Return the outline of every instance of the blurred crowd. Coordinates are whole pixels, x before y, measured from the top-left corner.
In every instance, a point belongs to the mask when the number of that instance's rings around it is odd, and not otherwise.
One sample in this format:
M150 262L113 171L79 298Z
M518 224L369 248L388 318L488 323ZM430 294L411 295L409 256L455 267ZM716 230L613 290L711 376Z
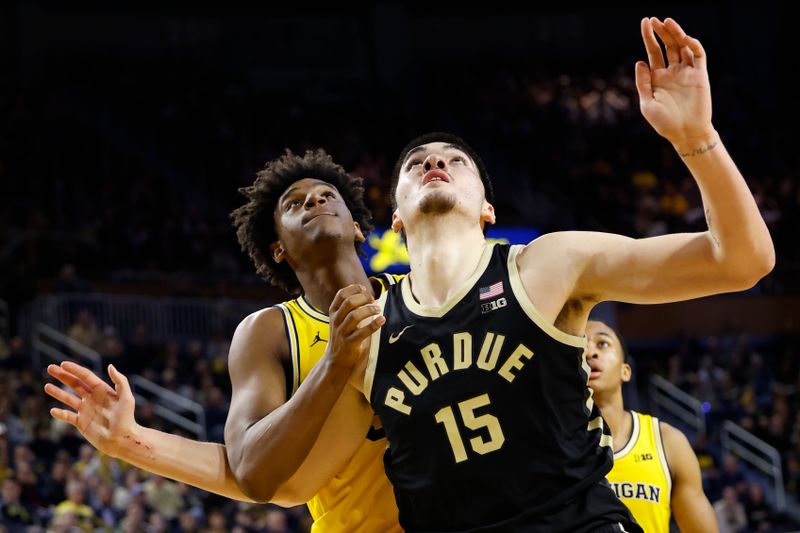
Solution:
M47 532L204 533L289 533L309 531L311 520L305 507L286 510L274 506L254 505L231 501L142 471L98 452L71 426L50 417L48 408L55 404L41 391L43 376L32 368L29 348L18 336L7 341L0 340L0 533ZM119 339L110 328L98 328L90 314L84 310L68 332L70 338L99 350L105 362L112 362L129 375L136 373L203 405L208 439L221 443L230 394L230 383L227 373L228 340L211 339L183 344L155 341L140 327L132 339ZM156 415L153 402L137 406L136 417L140 424L195 438Z
M227 214L241 202L236 188L251 183L259 167L289 147L296 151L318 146L326 147L346 169L366 179L368 200L377 221L386 224L390 218L389 183L394 157L408 139L426 129L447 129L465 137L483 157L495 182L499 224L530 225L545 231L568 229L606 230L637 237L704 228L705 220L697 187L670 145L653 131L640 114L631 69L617 66L572 77L552 69L529 70L504 68L424 72L429 90L412 105L381 100L374 94L340 90L322 101L304 94L275 91L217 73L153 66L158 86L129 65L92 69L90 63L38 90L0 83L0 294L15 307L32 298L41 280L53 279L64 264L73 264L87 279L131 279L175 275L205 283L218 278L237 284L253 279L252 269L239 249ZM731 79L715 80L715 123L749 183L777 244L778 270L762 282L761 289L774 293L795 291L800 252L790 239L800 212L796 154L785 147L787 133L778 127L763 128L765 110ZM451 84L472 89L446 94Z
M40 370L31 367L31 348L15 321L21 309L41 292L88 292L96 282L132 283L143 280L168 281L176 294L193 295L198 288L221 283L249 286L257 281L247 257L239 251L228 213L242 202L236 189L250 184L263 164L289 148L296 152L324 146L347 170L365 179L368 203L378 223L387 224L392 210L388 191L394 158L409 139L428 130L447 130L464 137L483 158L495 184L498 224L534 226L543 232L570 229L610 231L636 237L704 229L705 217L696 185L672 148L642 119L632 76L634 57L594 58L581 65L544 56L535 66L451 56L403 74L425 85L398 80L398 88L320 80L319 73L296 71L314 83L273 83L268 74L230 69L208 50L183 56L160 53L145 57L93 50L46 67L32 86L0 76L0 298L10 305L10 327L0 337L0 532L34 531L219 532L255 533L308 531L308 512L239 504L140 471L93 451L73 429L50 418ZM713 339L688 339L677 349L638 357L641 383L656 372L706 403L710 434L696 443L707 491L725 532L772 531L786 520L765 502L765 480L753 477L735 457L724 455L715 443L721 420L731 419L780 450L786 489L795 496L800 492L800 416L798 338L788 334L764 340L733 332ZM800 223L800 167L792 121L775 120L777 104L720 70L712 70L715 126L745 176L775 240L778 266L753 292L780 294L800 292L800 249L793 243ZM231 389L227 374L228 332L186 342L155 338L142 324L124 338L114 324L99 324L88 310L81 310L65 333L129 375L137 374L204 405L208 439L221 442ZM137 406L137 421L146 426L181 432L157 416L153 403Z
M3 488L0 503L0 524L5 520L13 532L16 524L37 524L51 531L70 531L68 525L76 523L86 531L238 531L244 533L307 531L310 519L304 509L283 510L269 506L254 506L238 503L147 474L95 452L72 427L52 419L47 412L52 403L41 391L42 378L30 365L29 347L19 336L0 342L0 480ZM719 444L719 431L723 420L732 420L776 448L781 453L785 488L791 496L800 497L800 369L797 355L798 337L789 333L769 338L755 338L733 331L717 337L687 339L675 349L633 350L638 383L646 383L649 375L660 374L705 403L709 432L693 443L703 471L703 486L726 532L780 531L794 524L785 515L776 512L768 494L774 491L770 481L732 455L724 453ZM66 334L75 341L99 351L104 365L110 362L128 375L138 374L203 406L208 439L221 443L231 390L226 366L230 340L222 335L182 342L153 338L141 324L130 338L121 338L110 324L97 324L89 311L81 310ZM153 403L137 405L136 417L139 424L191 436L158 416ZM650 410L646 402L639 408Z

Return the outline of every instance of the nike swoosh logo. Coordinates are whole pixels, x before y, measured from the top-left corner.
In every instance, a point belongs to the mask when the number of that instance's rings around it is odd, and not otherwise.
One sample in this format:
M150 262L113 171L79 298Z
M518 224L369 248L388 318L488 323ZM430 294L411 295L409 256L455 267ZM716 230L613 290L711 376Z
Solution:
M398 333L394 334L390 334L388 341L390 345L391 344L395 343L407 329L413 327L413 323L412 325L409 325L404 328Z

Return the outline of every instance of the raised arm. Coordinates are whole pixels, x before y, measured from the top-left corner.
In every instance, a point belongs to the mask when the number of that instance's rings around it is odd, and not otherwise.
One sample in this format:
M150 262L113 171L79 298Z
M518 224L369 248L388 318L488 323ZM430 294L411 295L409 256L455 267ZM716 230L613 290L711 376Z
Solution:
M636 81L642 113L655 130L671 142L699 186L709 230L699 233L686 233L639 239L604 233L568 232L550 234L531 243L517 260L527 289L533 297L541 293L535 269L542 267L558 275L558 298L544 303L542 307L550 307L549 316L554 319L569 300L590 303L608 300L641 303L663 303L749 288L774 268L775 254L770 235L744 179L724 147L711 122L711 99L704 49L698 40L688 36L674 20L660 21L654 18L642 20L641 29L649 61L636 63ZM666 64L654 30L666 46ZM582 332L582 324L576 324L574 329Z
M671 509L681 531L685 533L710 533L719 531L715 513L708 499L703 491L699 464L696 456L684 434L668 424L660 422L664 446L672 478Z

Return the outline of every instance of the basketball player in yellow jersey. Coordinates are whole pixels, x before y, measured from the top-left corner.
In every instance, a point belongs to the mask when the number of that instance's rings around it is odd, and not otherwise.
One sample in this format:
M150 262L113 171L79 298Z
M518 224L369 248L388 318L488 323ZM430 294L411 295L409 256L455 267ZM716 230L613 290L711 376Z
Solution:
M631 368L625 361L626 356L624 346L616 332L602 321L589 320L586 329L588 343L586 358L591 370L589 384L593 392L594 400L611 429L613 439L614 465L607 477L618 497L630 509L639 525L648 533L668 533L670 529L670 518L673 513L682 532L710 533L718 530L715 514L702 489L699 463L686 437L678 430L652 416L624 409L621 385L631 379Z
M49 383L44 390L71 409L51 409L51 415L76 426L98 450L148 471L234 499L253 502L273 502L287 506L308 502L316 533L400 532L393 491L384 473L382 458L387 441L373 430L351 434L353 413L372 412L356 393L342 392L355 362L356 346L384 322L370 319L377 312L373 298L396 279L390 276L368 280L357 254L364 233L371 228L369 212L364 205L361 180L350 176L321 150L301 157L287 154L265 166L252 186L242 190L249 201L233 214L240 244L251 256L260 274L273 284L299 296L295 299L260 311L244 319L233 336L229 359L233 393L225 434L225 445L195 441L140 426L134 420L134 399L125 376L110 365L109 371L115 390L86 368L73 363L50 365L47 372L77 393L73 395ZM329 452L340 439L353 435L355 445L333 459ZM330 319L321 309L331 310Z

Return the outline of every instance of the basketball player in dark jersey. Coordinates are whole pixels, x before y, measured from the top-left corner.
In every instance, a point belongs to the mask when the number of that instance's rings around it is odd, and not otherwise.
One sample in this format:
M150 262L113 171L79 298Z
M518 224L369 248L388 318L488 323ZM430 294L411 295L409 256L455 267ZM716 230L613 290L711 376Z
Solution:
M482 230L495 220L489 181L480 159L462 140L446 134L431 134L412 141L402 152L395 170L393 229L405 233L411 265L411 274L379 299L387 322L372 338L364 374L364 393L381 419L390 444L384 461L399 507L401 526L410 531L574 532L640 530L604 479L612 465L611 438L587 387L588 371L583 354L588 313L597 302L611 300L643 304L668 302L749 288L772 269L775 256L771 238L747 185L725 149L711 122L711 103L705 53L699 41L686 35L674 20L643 19L641 30L650 61L636 64L636 81L643 116L673 145L700 187L710 229L701 233L669 235L639 240L606 233L560 232L542 236L526 246L488 245ZM654 33L666 44L666 62Z

